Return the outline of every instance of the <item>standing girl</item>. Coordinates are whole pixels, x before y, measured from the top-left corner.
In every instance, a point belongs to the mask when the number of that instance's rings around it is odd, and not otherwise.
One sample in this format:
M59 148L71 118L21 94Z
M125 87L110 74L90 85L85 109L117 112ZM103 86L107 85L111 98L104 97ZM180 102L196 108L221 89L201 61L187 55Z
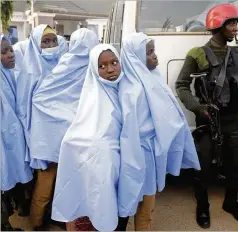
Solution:
M30 162L31 167L37 170L36 174L37 174L36 184L33 193L30 216L31 216L31 221L33 228L40 227L43 222L43 218L48 204L52 196L53 185L56 174L56 164L49 161L45 155L41 153L36 153L34 150L35 145L42 142L32 138L32 127L34 123L32 120L32 99L35 93L36 93L45 77L50 73L57 64L61 55L58 43L57 35L53 29L47 25L40 25L33 29L30 36L28 45L26 49L23 62L23 66L18 77L17 84L17 114L23 126L28 147L28 154L25 159ZM41 128L38 128L39 131Z
M16 114L16 84L14 74L12 70L15 65L15 57L13 49L8 38L2 35L1 36L1 87L0 91L1 95L1 191L4 191L1 201L2 217L6 221L11 214L13 214L13 210L11 206L11 201L13 197L18 208L18 212L19 216L28 216L28 211L27 202L25 196L25 189L23 184L30 182L32 178L32 171L27 162L25 162L26 150L26 145L22 126Z
M100 231L112 231L117 227L118 221L117 190L120 162L120 150L119 141L121 129L121 110L118 99L118 84L123 76L120 65L117 51L111 45L101 44L91 50L90 57L89 66L80 98L79 105L76 117L66 134L62 142L54 198L52 209L52 217L54 220L67 222L72 221L80 217L88 216L90 220L95 228ZM79 225L78 230L82 229Z
M119 199L119 216L131 216L135 214L135 231L151 230L152 211L155 205L155 195L157 190L162 191L165 186L165 178L167 173L178 176L181 168L192 168L199 169L200 167L193 139L184 115L170 89L161 82L162 77L157 69L158 61L155 52L154 42L142 33L134 33L123 41L121 57L123 70L125 74L125 78L120 82L119 93L119 98L122 105L123 125L120 142L121 150L121 164L118 195Z
M58 163L61 142L66 132L73 120L76 114L83 84L84 82L89 61L89 53L93 47L98 44L98 38L95 33L85 28L79 29L72 33L69 46L69 52L62 57L57 65L48 76L46 76L37 90L34 94L32 102L32 117L31 138L35 141L31 148L34 154L40 154L44 155L44 160L51 162Z

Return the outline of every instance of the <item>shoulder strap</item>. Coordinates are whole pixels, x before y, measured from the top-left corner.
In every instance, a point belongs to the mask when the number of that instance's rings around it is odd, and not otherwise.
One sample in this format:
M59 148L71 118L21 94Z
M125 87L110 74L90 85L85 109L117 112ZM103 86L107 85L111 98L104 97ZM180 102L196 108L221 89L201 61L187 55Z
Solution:
M202 46L201 48L203 49L210 63L213 67L215 67L219 65L220 65L220 64L216 56L210 47L206 46Z
M223 64L221 70L217 79L217 86L223 87L226 76L226 72L228 61L230 54L231 50L230 47L228 47L226 56Z
M218 99L216 100L221 103L224 106L228 105L227 104L230 100L230 93L229 82L226 77L226 72L228 61L230 54L231 50L230 47L228 47L226 56L224 61L220 72L218 77L216 79L216 84L213 95L214 99Z

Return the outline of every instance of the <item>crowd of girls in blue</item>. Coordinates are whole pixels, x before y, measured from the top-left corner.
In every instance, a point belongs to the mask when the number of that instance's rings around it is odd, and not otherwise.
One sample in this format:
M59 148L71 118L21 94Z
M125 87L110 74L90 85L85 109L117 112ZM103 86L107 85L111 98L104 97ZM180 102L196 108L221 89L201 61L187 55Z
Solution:
M33 29L28 39L12 46L8 37L1 35L1 154L2 229L10 229L9 218L15 211L20 217L28 217L33 230L46 230L46 217L63 224L68 231L84 230L99 231L125 231L129 218L133 216L136 231L151 231L152 212L155 206L155 195L166 187L166 174L179 175L181 169L200 169L198 158L193 139L184 115L172 91L163 81L163 77L159 70L158 61L153 40L143 33L134 33L123 40L120 53L110 44L100 44L96 33L85 28L79 29L72 33L69 44L48 25L39 25Z

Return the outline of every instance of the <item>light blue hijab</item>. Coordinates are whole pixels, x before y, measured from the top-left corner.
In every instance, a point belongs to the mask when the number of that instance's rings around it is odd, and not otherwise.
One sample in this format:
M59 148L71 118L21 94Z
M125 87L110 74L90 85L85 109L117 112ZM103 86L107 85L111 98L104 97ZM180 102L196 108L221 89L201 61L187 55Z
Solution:
M146 65L146 45L149 39L144 33L134 33L123 41L121 56L123 70L125 74L125 78L120 82L119 91L119 98L122 106L123 118L123 125L120 142L121 150L121 167L120 171L118 200L119 204L119 216L135 215L139 200L142 200L143 195L150 195L155 194L156 190L153 186L154 176L147 175L153 171L153 175L156 175L156 186L158 191L162 191L165 186L165 180L167 172L178 177L181 168L191 168L200 169L200 167L193 139L184 115L179 105L168 86L164 85L160 81L161 76L157 70L151 72ZM148 161L146 156L150 153L150 161L148 169Z
M98 39L95 33L85 28L76 30L71 36L70 47L69 52L64 55L60 60L59 63L52 71L49 75L45 77L40 86L34 94L32 102L32 114L31 137L32 141L31 146L31 151L32 159L46 160L50 162L58 163L59 152L62 139L73 120L76 114L79 100L87 69L89 61L89 54L91 49L98 44Z
M40 47L42 36L45 29L48 25L44 25L42 24L33 29L31 33L28 45L26 49L24 58L22 68L18 77L17 84L17 108L16 112L23 126L26 140L29 150L30 148L30 135L32 119L32 99L34 95L37 91L41 84L44 78L51 72L58 62L60 56L60 52L58 52L57 56L52 59L46 59L42 54L42 50ZM43 161L36 164L31 162L31 167L41 168L45 169L47 165ZM26 160L33 162L35 161L31 161L30 156L34 156L36 154L29 154L31 153L27 153Z
M60 53L60 57L61 57L66 53L68 52L68 46L67 42L63 36L57 35L59 47Z
M1 155L1 190L6 191L11 189L18 183L25 183L29 182L32 178L32 171L27 162L25 162L26 149L26 145L24 137L23 129L20 122L15 113L16 107L16 100L15 96L16 92L16 85L14 75L12 70L7 69L1 64L1 86L0 90L1 94ZM11 42L6 36L1 35L1 43L3 38Z
M100 78L98 71L98 59L101 53L106 50L110 50L119 58L116 49L110 45L104 44L99 44L91 52L89 66L80 98L77 114L75 119L66 133L61 145L54 198L52 208L52 219L57 221L68 222L83 216L88 216L94 227L99 231L112 231L117 227L118 221L117 191L120 163L120 153L119 140L121 129L121 110L118 98L118 83L124 75L122 73L114 83Z
M16 61L14 71L15 78L17 79L18 76L22 67L22 65L24 57L25 51L29 42L29 41L27 38L26 40L17 42L17 43L13 45L13 47L15 55ZM59 58L65 54L67 51L68 53L68 45L66 41L63 36L57 35L59 46L60 53Z
M14 51L15 55L15 65L14 69L13 69L16 80L17 80L19 74L22 67L23 60L26 48L28 44L29 40L28 39L23 41L18 42L15 44L13 46Z

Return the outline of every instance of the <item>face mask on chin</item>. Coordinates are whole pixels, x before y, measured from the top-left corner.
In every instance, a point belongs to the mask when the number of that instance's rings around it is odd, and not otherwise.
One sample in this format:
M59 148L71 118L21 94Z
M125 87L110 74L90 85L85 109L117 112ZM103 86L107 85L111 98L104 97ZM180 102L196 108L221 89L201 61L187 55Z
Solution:
M59 54L59 46L55 46L57 47L45 48L43 48L41 53L42 57L43 57L48 60L52 60L58 58Z
M122 72L121 73L118 78L114 81L107 80L99 76L99 81L107 85L112 87L116 87L122 78L123 77Z

